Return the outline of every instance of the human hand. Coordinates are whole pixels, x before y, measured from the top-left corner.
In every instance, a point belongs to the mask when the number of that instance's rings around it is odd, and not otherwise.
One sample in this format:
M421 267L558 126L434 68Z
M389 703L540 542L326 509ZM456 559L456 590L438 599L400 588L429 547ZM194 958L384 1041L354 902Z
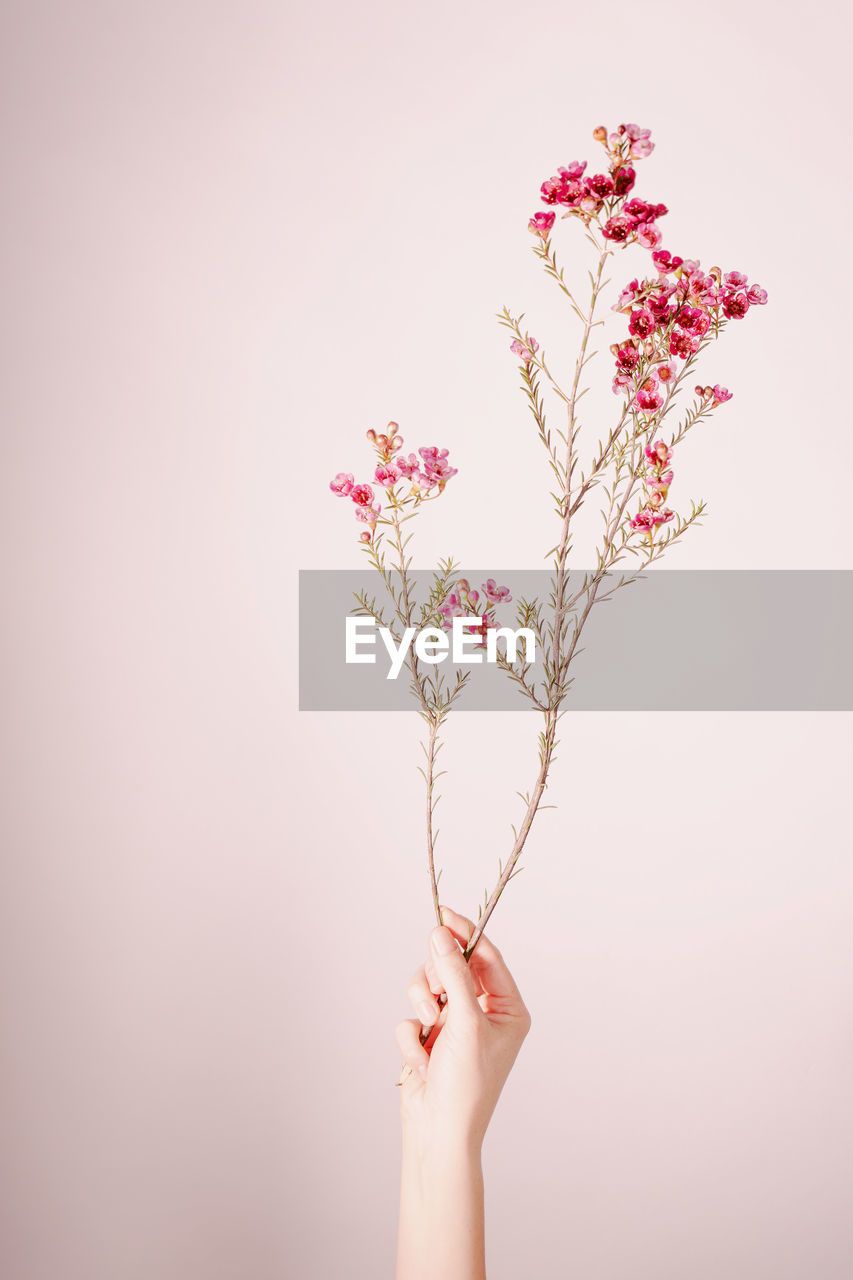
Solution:
M396 1038L405 1063L401 1087L401 1113L404 1129L429 1135L432 1140L481 1144L504 1084L531 1025L530 1015L498 949L483 935L467 963L459 944L465 945L474 930L472 921L442 906L443 927L434 929L430 937L428 960L414 974L407 993L419 1020L404 1020L396 1027ZM424 1044L420 1043L421 1024L432 1028ZM436 998L445 993L447 1002L440 1007Z

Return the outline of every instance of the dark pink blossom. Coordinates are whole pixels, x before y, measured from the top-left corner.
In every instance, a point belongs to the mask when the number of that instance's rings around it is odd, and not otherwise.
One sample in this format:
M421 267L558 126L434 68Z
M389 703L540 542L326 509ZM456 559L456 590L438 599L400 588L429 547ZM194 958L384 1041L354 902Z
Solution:
M586 179L584 184L587 193L593 196L598 200L602 200L614 193L614 183L613 178L607 175L597 174Z
M639 362L640 354L636 346L631 340L628 340L618 346L615 351L617 368L625 372L632 372L636 367Z
M666 507L662 512L647 503L630 521L631 529L640 530L651 534L655 528L674 519L674 512Z
M548 204L560 203L566 205L573 205L584 195L584 189L581 179L587 163L572 162L568 167L559 167L557 175L546 180L541 187L541 193L543 201Z
M652 413L661 408L664 402L656 378L648 378L636 395L635 402L640 409L647 413Z
M747 314L750 304L746 293L742 293L728 294L723 301L723 312L730 319L742 318Z
M528 228L532 233L538 236L543 240L547 240L549 234L554 224L556 215L551 212L540 211L534 214L529 221Z
M648 204L647 202L637 198L633 198L622 206L622 214L638 224L654 220L656 206Z
M663 250L658 250L652 253L652 259L656 267L661 274L664 274L675 271L681 266L683 261L680 257L671 255L669 251Z
M632 233L633 229L633 224L630 219L621 216L617 216L612 218L609 218L602 229L602 233L605 239L611 240L617 243L625 242Z
M368 507L373 502L374 496L374 492L372 488L369 484L361 484L353 487L349 495L354 503L360 507Z
M669 350L671 355L686 359L697 351L699 347L699 340L683 331L675 328L670 337Z
M633 336L646 337L654 332L656 325L655 319L651 312L645 308L642 308L632 311L629 326L629 331Z
M644 450L644 455L648 464L654 467L660 467L668 463L671 459L673 454L673 450L671 446L667 446L664 441L659 439L650 446L646 446Z
M704 336L710 326L710 319L705 311L699 308L692 308L688 306L683 306L678 314L676 323L684 330L699 337Z

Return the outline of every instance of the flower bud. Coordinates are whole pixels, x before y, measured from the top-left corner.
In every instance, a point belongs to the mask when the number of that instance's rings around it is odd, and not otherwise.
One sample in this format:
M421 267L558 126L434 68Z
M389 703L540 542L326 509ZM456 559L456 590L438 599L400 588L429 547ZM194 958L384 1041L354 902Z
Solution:
M372 539L371 533L367 531L363 531L360 535L360 541L363 543L371 543Z
M381 434L376 437L376 444L378 447L383 449L387 447L388 443L388 438L385 434Z
M392 434L396 433L399 429L399 424L393 420L388 422L387 426L387 430Z
M599 126L594 130L593 135L594 140L606 144L607 138L607 131L605 127Z
M376 443L377 438L375 430L369 429L366 434L368 441L372 443Z

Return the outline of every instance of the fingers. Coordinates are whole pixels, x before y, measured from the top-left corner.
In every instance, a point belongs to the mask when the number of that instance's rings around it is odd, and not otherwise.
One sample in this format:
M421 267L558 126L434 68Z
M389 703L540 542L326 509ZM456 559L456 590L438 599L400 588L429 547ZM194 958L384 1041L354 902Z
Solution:
M469 962L476 981L482 986L484 992L491 995L521 999L517 986L498 948L483 934L478 941ZM475 926L470 920L446 907L440 907L443 923L464 946L473 934Z
M439 1008L432 991L424 966L415 971L407 992L408 998L415 1013L424 1027L431 1027L437 1022L439 1015Z
M419 1037L421 1029L420 1023L413 1020L404 1020L398 1024L395 1030L396 1040L404 1061L420 1079L426 1080L429 1060L429 1056L420 1042Z
M478 1003L472 975L453 933L446 927L435 928L430 936L430 947L433 965L448 997L448 1016L452 1018L458 1016L482 1016L482 1011Z

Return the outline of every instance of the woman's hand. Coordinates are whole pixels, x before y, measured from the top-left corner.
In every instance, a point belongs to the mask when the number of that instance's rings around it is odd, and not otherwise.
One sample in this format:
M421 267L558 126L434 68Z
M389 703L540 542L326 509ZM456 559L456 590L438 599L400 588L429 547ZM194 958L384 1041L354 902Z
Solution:
M428 1133L437 1140L445 1137L480 1145L499 1096L532 1021L500 951L483 935L467 963L461 951L475 929L471 921L443 906L443 926L431 933L428 959L414 974L407 993L418 1020L401 1021L396 1030L397 1041L408 1068L401 1082L401 1114L404 1127ZM432 1029L424 1046L419 1042L422 1024ZM440 1006L437 998L446 993L446 1004Z
M459 944L466 944L474 929L472 921L442 907L443 926L431 933L427 962L415 972L408 993L418 1020L402 1021L395 1031L405 1064L400 1083L403 1150L396 1280L485 1280L484 1195L481 1159L481 1143L503 1086L531 1024L530 1015L497 948L482 936L467 964ZM422 1024L432 1027L423 1045L419 1042ZM446 1003L439 1006L440 995L446 995Z

